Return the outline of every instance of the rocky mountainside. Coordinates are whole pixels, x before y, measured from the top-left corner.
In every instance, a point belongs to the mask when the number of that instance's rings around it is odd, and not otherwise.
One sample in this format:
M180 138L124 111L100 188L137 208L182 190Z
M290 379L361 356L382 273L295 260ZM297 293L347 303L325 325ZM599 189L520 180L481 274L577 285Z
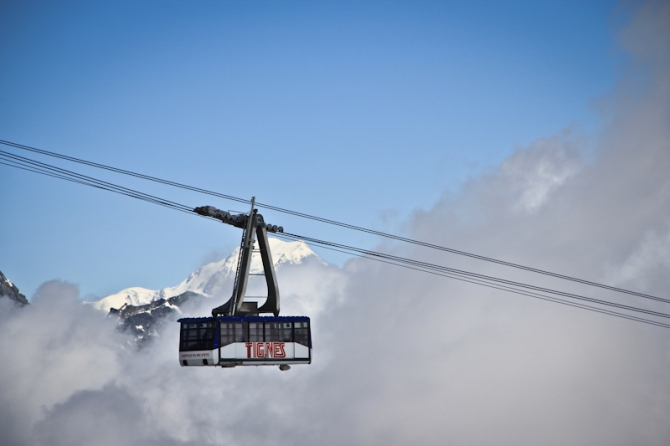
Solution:
M180 295L171 297L167 299L160 299L144 305L130 305L126 304L119 309L110 308L110 315L115 315L119 317L118 328L121 331L131 333L134 337L136 342L141 346L155 336L161 324L166 321L171 321L176 318L171 316L182 314L182 309L189 305L195 306L200 299L206 298L198 293L186 292Z
M19 305L22 306L28 305L29 303L25 296L19 292L19 289L8 279L4 275L0 270L0 298L6 297L15 302Z

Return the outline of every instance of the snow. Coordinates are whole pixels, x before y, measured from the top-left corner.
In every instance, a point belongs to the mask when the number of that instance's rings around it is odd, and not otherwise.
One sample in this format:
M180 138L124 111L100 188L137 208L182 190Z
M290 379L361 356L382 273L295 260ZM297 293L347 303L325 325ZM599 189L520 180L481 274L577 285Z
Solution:
M92 303L93 307L107 313L112 308L119 309L126 304L137 306L147 304L162 298L167 299L184 293L188 291L211 297L230 281L230 287L236 271L240 248L238 246L228 257L217 262L210 263L191 273L187 279L173 287L168 287L161 290L152 290L140 287L134 287L126 289ZM269 243L275 269L287 264L300 264L308 257L313 256L318 257L303 241L287 242L274 238L269 238ZM253 255L251 265L251 273L259 273L263 271L260 255Z
M12 287L14 286L12 282L0 272L0 277L8 284L10 288L14 288Z
M112 308L118 309L127 304L133 305L135 306L148 304L154 300L155 300L159 292L157 291L139 287L133 287L121 291L121 292L108 296L98 301L92 303L93 307L104 312L108 312Z

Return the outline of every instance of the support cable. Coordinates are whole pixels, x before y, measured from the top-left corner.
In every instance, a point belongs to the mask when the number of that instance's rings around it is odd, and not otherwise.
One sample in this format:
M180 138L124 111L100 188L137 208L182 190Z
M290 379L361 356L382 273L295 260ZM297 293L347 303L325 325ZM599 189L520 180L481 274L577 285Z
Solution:
M489 257L438 245L367 228L312 215L258 202L257 206L266 209L316 221L407 243L497 264L530 272L612 291L661 302L670 303L670 300L648 294L609 285L583 279ZM48 151L0 139L0 144L28 151L122 174L200 193L242 203L250 203L250 200L245 199L209 190L191 186L135 172Z
M507 280L415 260L307 237L299 236L295 234L283 233L278 237L294 240L305 240L322 247L419 271L464 281L514 293L551 301L649 324L670 328L670 325L651 320L564 300L541 294L545 293L554 294L574 299L582 300L601 305L612 306L629 311L639 312L658 317L670 318L667 314L560 291ZM195 213L191 207L142 192L97 179L6 152L0 150L1 164L49 176L117 193L191 214L201 215Z
M6 161L1 164L52 177L116 193L149 202L190 214L193 213L192 208L188 206L118 185L74 172L32 160L0 150L0 160Z
M429 274L448 278L503 291L551 302L558 303L563 305L612 316L661 327L666 328L670 328L670 324L665 323L633 315L618 312L581 303L568 301L563 299L523 290L471 278L464 275L455 275L443 272L433 271L405 264L382 259L376 256L372 256L356 252L351 252L325 245L318 245L322 248L358 257L408 269ZM285 234L278 233L274 235L280 239L295 241L296 239L292 237L285 236Z
M447 273L514 287L522 288L534 291L557 295L573 299L614 307L621 309L647 314L658 317L670 318L670 314L655 311L631 306L575 294L504 279L466 271L430 263L363 249L345 245L297 235L284 232L282 236L296 240L301 240L322 246L327 246L361 254L371 257L381 258L394 263L410 265L425 271L435 271L439 273Z

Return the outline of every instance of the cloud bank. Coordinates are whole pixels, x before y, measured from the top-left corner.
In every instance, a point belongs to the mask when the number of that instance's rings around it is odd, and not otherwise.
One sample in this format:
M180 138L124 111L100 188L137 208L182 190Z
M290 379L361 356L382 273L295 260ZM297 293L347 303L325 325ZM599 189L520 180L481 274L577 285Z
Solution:
M26 309L0 306L0 443L9 445L258 444L594 445L667 445L670 441L670 331L363 260L351 260L341 269L315 262L280 270L283 312L309 314L314 319L314 364L282 373L275 368L185 369L177 365L177 325L166 324L157 343L137 353L114 328L114 321L79 303L76 286L61 282L44 283ZM566 131L519 149L495 171L471 180L459 193L446 193L433 209L415 213L406 230L414 238L667 297L670 284L670 59L670 7L666 2L643 4L620 39L632 56L628 74L601 106L606 126L592 142ZM583 292L581 288L430 251L389 245L379 248L464 269ZM589 296L613 298L611 294L589 290ZM651 309L668 310L660 306L634 301Z

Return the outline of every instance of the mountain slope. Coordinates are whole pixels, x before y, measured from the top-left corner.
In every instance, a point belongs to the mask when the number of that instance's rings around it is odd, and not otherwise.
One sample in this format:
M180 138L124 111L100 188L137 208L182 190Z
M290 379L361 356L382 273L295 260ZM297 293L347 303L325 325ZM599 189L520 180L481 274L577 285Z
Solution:
M181 314L181 309L185 307L187 303L197 305L199 299L205 298L204 296L190 292L184 292L186 293L166 299L159 299L144 305L123 305L119 310L111 308L110 313L119 316L118 327L120 331L131 333L134 337L135 342L140 346L151 340L156 335L161 324L165 322L169 316L175 312Z
M29 303L25 296L19 292L19 289L8 279L4 275L0 270L0 297L7 297L11 300L22 306L28 305Z

